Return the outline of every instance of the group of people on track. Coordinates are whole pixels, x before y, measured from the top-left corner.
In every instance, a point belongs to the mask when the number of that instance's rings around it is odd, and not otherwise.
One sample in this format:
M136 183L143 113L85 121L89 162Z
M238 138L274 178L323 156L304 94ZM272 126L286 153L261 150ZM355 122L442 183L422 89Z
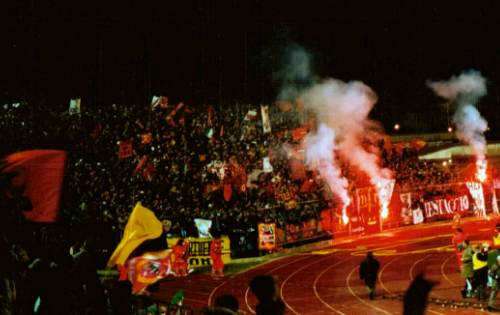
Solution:
M500 223L497 224L495 233L490 241L474 244L472 244L468 236L461 227L456 227L452 241L455 251L458 265L462 276L465 280L464 288L460 291L463 298L471 298L475 297L479 301L487 299L487 292L489 289L488 308L490 311L496 309L496 299L500 284Z

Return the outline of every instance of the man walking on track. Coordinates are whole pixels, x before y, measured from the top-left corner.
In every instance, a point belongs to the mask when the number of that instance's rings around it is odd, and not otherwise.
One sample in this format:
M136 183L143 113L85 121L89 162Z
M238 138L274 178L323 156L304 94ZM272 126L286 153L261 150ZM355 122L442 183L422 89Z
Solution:
M359 270L359 276L362 281L363 279L368 290L370 300L373 300L375 295L375 287L377 279L378 272L380 267L379 263L374 257L372 252L367 252L366 258L361 264Z

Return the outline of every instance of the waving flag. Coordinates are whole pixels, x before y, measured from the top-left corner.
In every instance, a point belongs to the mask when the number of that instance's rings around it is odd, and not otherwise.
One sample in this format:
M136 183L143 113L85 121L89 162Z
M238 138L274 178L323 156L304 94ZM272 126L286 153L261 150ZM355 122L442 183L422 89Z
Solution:
M52 222L56 221L59 207L60 197L65 165L66 155L65 151L51 150L34 150L15 153L8 156L4 159L2 173L10 173L14 175L11 183L13 188L24 189L24 197L26 197L31 201L32 209L23 213L26 219L37 222Z
M132 294L139 294L148 286L163 278L167 277L170 274L174 274L171 270L171 262L170 258L171 254L171 250L167 249L159 252L148 252L140 256L132 258L128 262L128 277L132 284Z
M79 98L75 99L71 99L70 101L69 110L68 110L70 115L78 114L78 116L81 112L81 99Z
M132 252L142 243L147 240L158 238L162 233L163 229L162 224L151 210L145 207L139 202L138 202L132 212L125 227L123 238L113 253L108 262L107 266L112 267L116 265L123 266Z

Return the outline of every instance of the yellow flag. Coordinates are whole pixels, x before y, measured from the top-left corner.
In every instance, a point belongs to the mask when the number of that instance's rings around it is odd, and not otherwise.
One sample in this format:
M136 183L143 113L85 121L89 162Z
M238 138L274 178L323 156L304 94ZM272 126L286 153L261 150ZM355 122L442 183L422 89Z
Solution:
M109 260L107 264L108 267L112 267L116 265L124 265L128 257L139 245L145 241L159 237L162 233L162 224L151 210L145 207L139 202L138 202L134 208L127 222L121 242L119 243Z

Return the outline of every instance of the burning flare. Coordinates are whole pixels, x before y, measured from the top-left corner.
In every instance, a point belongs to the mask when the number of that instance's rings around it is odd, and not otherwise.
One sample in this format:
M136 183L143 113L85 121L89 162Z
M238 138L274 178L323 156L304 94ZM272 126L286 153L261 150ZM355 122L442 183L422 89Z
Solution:
M380 210L380 215L382 219L386 219L388 217L389 213L389 203L392 196L392 194L394 186L394 180L382 178L381 178L377 180L376 184L377 194L379 201L381 209Z
M482 184L487 178L487 173L486 175L487 165L487 161L485 160L477 160L476 163L476 177Z
M344 205L342 211L342 221L344 225L347 225L349 222L349 217L347 215L347 208L349 205L351 201L349 198L348 198L346 203Z

